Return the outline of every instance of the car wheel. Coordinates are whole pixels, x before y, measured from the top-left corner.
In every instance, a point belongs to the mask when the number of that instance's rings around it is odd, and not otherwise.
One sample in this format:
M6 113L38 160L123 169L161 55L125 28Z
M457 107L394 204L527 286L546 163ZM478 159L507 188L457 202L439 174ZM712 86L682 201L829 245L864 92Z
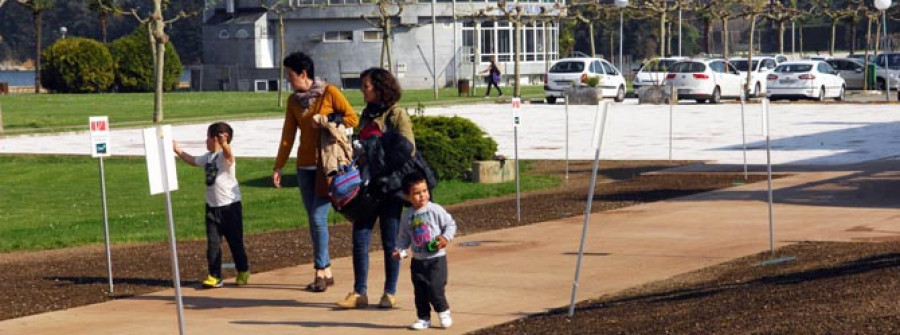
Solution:
M844 99L845 92L845 88L843 85L840 89L839 94L838 96L833 99L836 101L843 101Z
M880 91L885 89L885 80L881 78L880 78L876 80L876 89Z
M622 102L625 98L625 88L624 86L620 86L617 92L617 94L615 98L614 99L615 102Z
M754 93L753 96L758 98L759 97L761 96L761 85L758 81L755 85Z
M720 89L719 87L715 87L713 91L712 95L709 101L709 103L714 104L719 104L721 101L721 94Z
M546 102L549 104L555 104L555 103L557 99L558 98L552 96L546 97Z
M821 102L825 101L825 90L824 86L820 88L819 94L817 98L817 101Z

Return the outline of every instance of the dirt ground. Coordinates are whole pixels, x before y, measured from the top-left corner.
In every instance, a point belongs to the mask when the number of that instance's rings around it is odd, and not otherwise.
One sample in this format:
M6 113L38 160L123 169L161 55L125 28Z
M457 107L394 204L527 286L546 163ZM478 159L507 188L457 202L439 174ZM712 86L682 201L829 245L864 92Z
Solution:
M768 254L738 260L610 296L582 302L577 309L574 318L569 318L565 309L482 330L483 334L699 333L897 333L900 329L899 304L895 297L899 282L900 243L803 244L778 250L780 254L794 256L798 260L772 266L757 266ZM0 254L0 291L0 320L74 307L171 288L171 262L166 243L115 246L112 252L116 293L107 296L105 252L101 245L37 252ZM515 195L467 202L447 207L458 223L461 235L580 215L583 211L590 180L591 162L572 162L569 181L557 188L522 195L522 223L516 222ZM723 173L660 175L640 175L688 162L603 162L592 211L601 211L727 187L744 180L740 175ZM251 258L252 271L259 272L292 266L311 266L312 252L307 228L247 236L246 241ZM195 287L205 275L205 241L180 242L178 246L182 285ZM331 227L332 258L350 256L350 225L340 224ZM565 164L554 161L539 161L531 173L564 175ZM764 176L751 176L751 180L762 180Z

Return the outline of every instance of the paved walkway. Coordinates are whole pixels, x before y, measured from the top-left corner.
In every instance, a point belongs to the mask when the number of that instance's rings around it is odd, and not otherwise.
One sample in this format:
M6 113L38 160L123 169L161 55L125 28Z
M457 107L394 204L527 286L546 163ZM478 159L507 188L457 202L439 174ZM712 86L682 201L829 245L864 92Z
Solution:
M769 226L764 182L591 215L577 299L596 297L769 249ZM550 309L568 305L584 217L574 217L527 226L464 236L454 241L449 250L450 276L448 295L455 322L452 328L441 333L456 334L487 327ZM312 272L305 266L254 274L250 287L209 290L184 289L187 333L344 334L384 334L400 332L415 318L407 261L403 266L398 293L399 309L334 310L333 304L351 290L352 266L349 257L332 260L338 285L324 294L301 291ZM774 181L776 203L774 207L775 248L799 241L879 241L900 239L896 221L900 195L894 192L900 185L900 161L888 160L837 169L829 172L804 172ZM172 334L178 331L172 289L149 295L0 322L1 334ZM372 253L370 299L375 303L381 293L381 264L378 253Z

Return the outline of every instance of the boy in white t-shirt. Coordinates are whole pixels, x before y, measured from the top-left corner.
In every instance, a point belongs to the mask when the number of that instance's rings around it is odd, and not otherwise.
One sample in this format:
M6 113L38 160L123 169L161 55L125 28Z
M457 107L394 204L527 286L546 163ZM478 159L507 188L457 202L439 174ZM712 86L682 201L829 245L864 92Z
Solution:
M173 141L173 149L180 159L193 166L204 168L206 177L206 219L208 275L202 283L203 288L218 288L223 286L221 240L223 235L228 243L238 273L235 285L246 285L250 276L248 260L243 240L241 192L236 177L236 163L230 144L233 138L233 130L226 122L215 122L208 127L206 145L208 152L200 156L193 156L185 152Z
M414 330L424 330L431 326L430 317L432 308L438 314L442 327L449 328L452 324L449 304L445 295L445 289L448 279L448 269L445 249L456 234L456 223L449 213L441 206L430 201L430 193L424 175L415 172L403 178L403 190L412 206L406 210L401 219L396 247L392 254L395 259L406 258L406 249L411 248L413 255L411 270L417 318L410 328Z

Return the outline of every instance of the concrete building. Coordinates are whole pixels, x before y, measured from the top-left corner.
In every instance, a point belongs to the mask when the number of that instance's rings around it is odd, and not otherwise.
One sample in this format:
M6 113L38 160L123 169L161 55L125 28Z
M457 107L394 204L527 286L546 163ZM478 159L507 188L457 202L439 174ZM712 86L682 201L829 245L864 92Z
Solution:
M374 24L380 21L378 4L372 0L280 0L282 14L265 8L256 0L225 0L204 12L203 43L204 65L192 71L192 88L206 90L277 90L282 53L279 35L279 17L284 21L284 52L304 51L314 59L317 77L344 88L359 88L359 72L371 67L388 67L388 63L381 65L383 31ZM404 88L422 89L457 85L458 80L473 79L473 65L477 73L488 66L491 55L495 56L503 74L503 84L511 84L514 76L513 25L503 14L520 7L522 25L520 63L521 83L541 84L549 63L558 58L558 17L565 15L563 3L550 0L533 0L507 4L508 11L499 10L497 1L464 2L451 0L411 1L391 1L387 9L392 27L390 36L394 71ZM483 74L476 74L477 85L483 86Z

